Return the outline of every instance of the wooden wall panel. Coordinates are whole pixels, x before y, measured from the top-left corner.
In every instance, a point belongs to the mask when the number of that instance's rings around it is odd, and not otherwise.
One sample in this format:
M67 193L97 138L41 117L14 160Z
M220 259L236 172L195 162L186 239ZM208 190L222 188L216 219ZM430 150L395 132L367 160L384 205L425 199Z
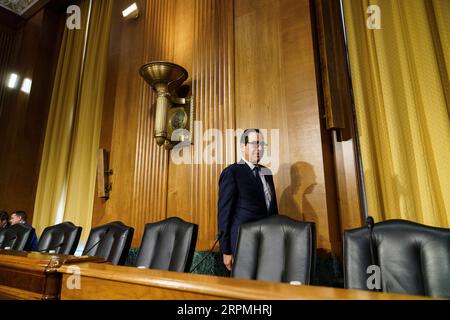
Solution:
M319 104L309 0L137 0L141 13L137 20L124 20L120 12L130 4L128 0L115 0L114 5L100 148L110 151L112 192L108 200L95 198L93 226L119 219L137 229L132 246L139 246L144 224L175 215L199 225L198 250L206 250L213 243L217 230L218 177L226 165L237 160L236 139L233 135L226 135L226 131L254 127L269 129L270 152L278 150L279 164L275 177L280 212L297 219L315 221L318 229L318 247L329 249L340 245L334 188L334 170L330 165L331 149L329 132L325 132ZM10 210L21 208L32 211L39 167L39 156L45 125L46 108L52 73L46 73L57 60L58 36L45 30L38 38L32 31L22 33L26 46L18 47L24 62L20 67L36 74L40 84L34 84L30 99L14 96L11 105L15 107L13 122L11 113L0 115L0 120L12 140L3 135L1 142L2 154L10 154L12 145L18 141L16 153L0 161L0 207ZM170 157L179 150L167 151L155 144L153 136L154 92L138 74L139 67L153 60L168 60L181 65L189 71L189 83L195 100L197 127L194 144L180 151L189 154L189 163L177 164ZM338 172L347 171L345 156L350 154L344 144L335 159ZM222 139L214 140L204 134L212 127ZM341 178L337 183L341 195L347 187ZM270 134L279 129L279 141L271 141ZM47 21L38 13L30 23ZM343 203L351 203L356 193L352 192ZM212 146L220 155L207 154ZM44 25L56 26L57 18ZM34 69L35 61L45 62ZM34 24L23 27L37 30ZM40 55L35 55L35 48L39 48ZM352 211L348 214L353 217L357 213Z
M138 119L138 131L136 149L134 181L132 201L133 205L131 212L133 217L132 223L136 231L135 243L141 237L145 223L158 221L166 218L168 159L168 152L156 144L153 137L155 110L153 105L154 97L154 91L139 77L142 95L139 106ZM174 1L160 1L147 2L146 18L148 17L143 35L144 47L142 64L152 61L161 60L169 61L173 60L174 16Z
M9 74L11 71L10 65L12 56L14 51L15 43L15 33L9 29L0 27L0 81L0 119L1 117L3 108L6 104L5 96L9 89L3 84L7 84Z
M311 2L314 6L313 10L314 14L313 26L316 38L316 54L318 67L320 74L318 74L321 105L323 106L327 127L335 128L327 145L333 158L327 159L334 164L334 171L328 174L335 177L339 206L339 222L332 221L340 226L342 235L344 230L363 226L363 214L362 196L358 171L359 167L357 156L357 135L354 114L350 78L345 45L344 30L342 21L340 3L336 1L316 0Z
M110 168L114 171L111 177L112 191L109 200L96 199L94 205L93 226L100 225L115 220L119 220L135 228L135 236L133 240L133 246L139 245L145 223L157 221L166 218L168 154L164 149L157 146L153 137L153 124L154 114L152 90L139 75L139 68L145 63L156 60L172 60L173 55L174 21L174 1L155 0L139 2L141 14L139 19L125 21L121 16L121 11L129 5L127 1L114 1L113 18L108 73L108 81L105 96L106 97L100 146L110 151Z
M171 215L199 224L200 229L197 250L208 249L214 240L217 227L217 193L218 177L226 162L234 162L234 138L224 139L213 143L223 150L221 159L207 165L203 159L203 151L210 142L202 141L204 130L211 128L222 130L234 128L233 83L233 2L217 0L154 0L139 3L141 10L140 18L134 21L123 21L119 13L127 6L125 1L115 1L108 71L108 80L102 130L101 147L111 151L110 166L114 172L111 178L113 188L109 199L105 201L97 198L94 205L93 226L116 220L120 220L136 229L133 246L139 245L145 223L159 221ZM181 65L189 71L187 83L191 85L191 92L195 99L196 115L195 119L201 122L203 128L194 134L196 143L180 152L189 152L190 156L188 163L178 164L172 161L169 152L155 144L153 136L154 106L154 93L138 74L140 65L155 60L167 60Z
M330 154L327 132L323 132L317 91L316 70L309 0L244 0L235 1L213 0L151 0L138 2L142 13L137 20L123 21L119 14L127 5L126 1L116 1L112 28L107 87L101 146L111 151L111 161L113 189L109 200L96 199L93 218L93 226L116 220L132 225L136 230L133 246L139 246L144 224L175 215L200 226L196 250L207 250L214 241L217 229L218 178L224 167L237 160L235 129L257 127L269 129L269 134L279 129L279 141L272 141L279 157L279 167L275 175L280 212L296 219L316 222L318 230L318 246L327 249L340 245L336 212L337 208L333 192L334 180L326 177L334 172L329 163ZM137 74L141 65L152 60L168 60L181 65L189 71L188 81L195 103L197 125L192 146L168 152L156 145L153 138L154 100L153 91ZM188 162L180 164L173 161L173 155L187 155ZM220 139L205 136L210 128L216 129ZM216 154L210 152L211 147L216 150Z
M186 82L191 86L191 95L194 91L194 87L193 56L196 26L196 0L180 0L176 2L176 15L174 57L173 62L183 66L189 72L189 77ZM176 165L169 160L168 192L167 205L167 213L168 217L177 216L189 222L194 222L194 213L192 210L192 198L195 193L195 187L192 183L193 177L193 173L192 166L188 164ZM185 149L181 152L187 152L192 155L193 146ZM176 149L169 153L180 152ZM198 101L194 101L197 108L198 106ZM188 159L192 162L192 156Z
M363 226L365 223L363 217L363 212L360 193L360 187L358 182L357 169L358 166L355 159L356 159L354 148L355 139L353 138L347 141L334 142L335 157L337 177L337 182L339 194L339 205L341 234L343 234L344 230L356 228Z
M185 62L191 72L190 80L196 108L196 120L199 124L198 130L194 131L195 141L192 147L183 149L183 152L189 152L191 164L176 164L170 161L169 179L168 216L177 216L200 225L196 250L204 250L209 249L215 238L217 231L217 217L218 181L220 173L226 165L235 161L234 142L234 137L226 135L226 129L234 129L234 72L233 1L211 0L197 0L195 1L183 1L185 7L180 9L184 16L187 12L192 15L193 21L187 24L187 33L183 33L181 24L177 35L181 38L180 34L192 40L191 63ZM175 61L183 62L183 55L185 48L176 42L175 49ZM218 139L214 138L206 133L210 129L216 129Z
M45 133L48 112L64 22L65 14L49 9L42 9L30 19L18 25L16 30L11 30L14 37L14 47L9 47L13 54L6 68L1 70L7 74L14 72L19 75L19 83L17 88L13 89L6 88L0 102L0 127L2 131L0 139L0 209L10 212L17 210L25 210L29 216L28 222L32 222L35 196L39 175L40 161ZM30 94L19 91L24 77L29 78L33 81ZM3 56L9 45L1 45L0 49L3 63ZM0 86L4 86L5 82L1 81ZM2 74L0 78L4 79Z
M314 53L311 24L309 0L249 0L236 2L236 25L235 29L236 41L236 116L238 128L256 127L267 129L269 134L279 129L279 142L268 139L270 156L278 154L280 165L274 176L280 212L298 220L314 221L316 223L318 247L331 249L335 244L339 246L339 241L334 236L335 226L329 226L330 215L337 214L327 201L332 195L327 194L324 160L324 154L316 82Z
M93 226L116 220L120 220L129 225L133 221L132 207L133 183L136 141L137 141L137 117L142 86L137 75L137 71L142 61L142 49L143 45L141 32L143 32L144 20L124 21L121 17L121 12L125 7L125 1L118 1L114 3L112 22L118 27L112 29L110 37L111 41L115 46L110 58L117 67L115 74L109 74L105 90L105 107L103 111L103 118L109 111L109 107L113 106L114 114L110 139L110 155L109 159L110 167L113 171L111 178L112 187L111 198L105 202L104 215L93 214ZM107 98L111 95L115 96L113 102ZM98 209L94 204L94 212ZM101 147L104 142L101 140Z

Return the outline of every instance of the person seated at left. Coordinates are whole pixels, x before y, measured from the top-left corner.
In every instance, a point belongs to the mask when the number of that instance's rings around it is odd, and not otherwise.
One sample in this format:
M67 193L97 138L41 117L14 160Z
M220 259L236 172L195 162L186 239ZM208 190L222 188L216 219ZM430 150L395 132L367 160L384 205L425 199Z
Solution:
M11 214L10 223L11 225L20 224L30 225L27 223L27 215L25 211L16 211L12 213ZM38 247L38 240L37 236L35 232L33 232L32 240L31 245L31 249L32 251L36 251Z
M0 230L3 229L4 229L10 225L9 220L9 216L7 212L5 211L0 211Z

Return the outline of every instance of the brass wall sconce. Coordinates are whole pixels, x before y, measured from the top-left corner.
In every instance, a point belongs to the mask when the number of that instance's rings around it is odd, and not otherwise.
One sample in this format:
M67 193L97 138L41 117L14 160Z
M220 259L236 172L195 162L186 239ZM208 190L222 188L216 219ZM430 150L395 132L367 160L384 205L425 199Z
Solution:
M157 144L160 146L164 145L165 149L170 150L176 145L181 142L188 142L192 143L192 137L194 114L193 96L186 97L189 86L181 84L188 78L188 72L182 67L174 63L162 61L156 61L143 65L140 69L140 74L146 81L157 93L154 135Z

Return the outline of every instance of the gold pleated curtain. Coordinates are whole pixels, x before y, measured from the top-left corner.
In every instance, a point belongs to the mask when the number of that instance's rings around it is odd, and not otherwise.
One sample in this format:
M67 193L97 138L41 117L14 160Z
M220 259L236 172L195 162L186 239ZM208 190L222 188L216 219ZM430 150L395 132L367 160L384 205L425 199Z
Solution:
M450 61L450 0L343 0L353 89L361 149L368 214L374 217L376 221L399 218L439 227L450 227L450 87L449 83ZM377 5L380 9L381 30L367 28L368 5Z
M106 77L106 67L112 8L112 0L82 0L80 4L82 19L82 30L73 30L65 29L61 47L46 132L35 204L33 224L39 236L45 227L68 220L83 227L82 240L86 239L91 226L96 172L96 158L100 137L104 89Z

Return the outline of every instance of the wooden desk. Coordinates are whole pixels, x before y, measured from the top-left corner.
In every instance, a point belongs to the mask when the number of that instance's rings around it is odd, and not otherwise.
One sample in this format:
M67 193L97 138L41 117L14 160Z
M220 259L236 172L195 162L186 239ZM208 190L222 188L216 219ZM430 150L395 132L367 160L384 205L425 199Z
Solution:
M103 259L96 257L77 257L68 255L54 254L8 250L0 250L0 299L42 299L46 300L59 299L60 293L62 275L56 271L61 265L68 264L76 264L86 262L103 261Z
M58 269L63 275L61 293L61 300L69 300L73 299L80 300L138 300L142 299L151 300L231 299L268 300L274 300L278 299L285 300L295 299L302 300L346 299L359 300L383 300L428 299L424 297L404 295L379 293L364 291L312 286L295 286L287 284L220 277L135 268L129 267L90 263L77 264L80 279L80 289L68 289L66 283L73 272L68 265L64 265Z

